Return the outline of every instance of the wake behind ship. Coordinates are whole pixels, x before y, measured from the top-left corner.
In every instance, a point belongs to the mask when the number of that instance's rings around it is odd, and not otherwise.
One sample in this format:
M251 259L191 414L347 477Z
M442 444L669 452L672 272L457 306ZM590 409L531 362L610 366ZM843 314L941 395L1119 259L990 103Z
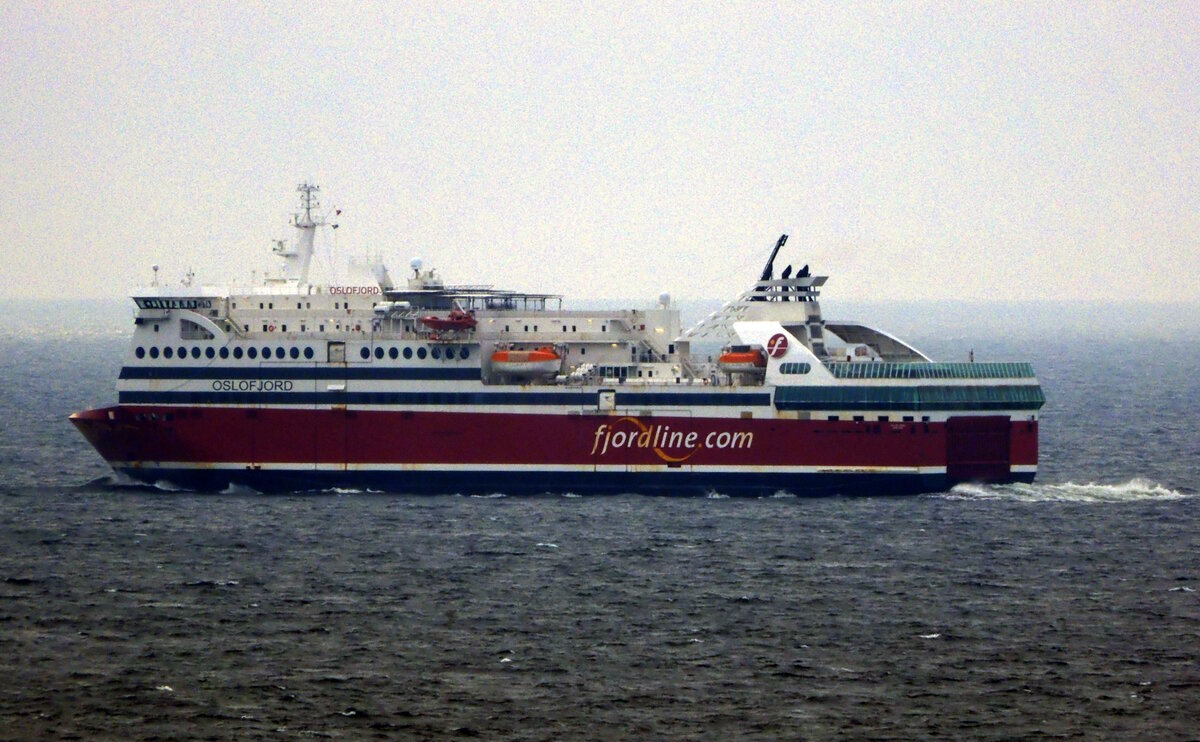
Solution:
M316 185L301 184L296 242L274 246L283 270L250 288L153 285L137 291L133 338L118 380L118 404L75 414L70 419L114 470L138 480L208 491L242 484L266 492L351 487L406 493L479 493L604 492L765 494L912 493L943 490L959 482L1033 481L1037 469L1038 413L1045 399L1029 363L938 363L891 335L860 323L824 319L818 299L826 278L787 266L776 279L773 264L788 236L781 236L757 283L686 332L668 296L646 309L570 311L556 295L499 290L483 285L449 285L416 260L403 286L396 286L383 264L370 265L372 280L353 285L309 282L316 232L329 226L319 213Z

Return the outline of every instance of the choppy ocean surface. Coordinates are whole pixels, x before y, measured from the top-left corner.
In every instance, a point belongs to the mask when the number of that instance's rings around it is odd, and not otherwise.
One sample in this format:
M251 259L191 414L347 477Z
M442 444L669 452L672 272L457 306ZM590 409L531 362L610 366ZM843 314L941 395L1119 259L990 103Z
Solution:
M34 331L0 327L0 619L0 738L425 739L919 739L1200 739L1200 437L1193 419L1200 404L1200 340L1191 335L1013 339L1003 334L930 338L917 346L945 360L974 347L978 360L1032 360L1046 391L1039 480L1030 486L968 487L921 497L690 499L641 497L405 497L349 492L270 497L241 491L209 496L119 485L65 418L73 410L109 402L126 339L119 329Z

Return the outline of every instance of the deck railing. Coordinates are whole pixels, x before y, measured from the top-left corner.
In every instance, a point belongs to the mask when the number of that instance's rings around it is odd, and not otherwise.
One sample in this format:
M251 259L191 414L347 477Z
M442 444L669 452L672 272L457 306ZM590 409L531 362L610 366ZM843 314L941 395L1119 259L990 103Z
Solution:
M827 363L828 370L837 378L844 379L996 379L1035 378L1034 372L1031 364L1023 362L955 363L837 362Z

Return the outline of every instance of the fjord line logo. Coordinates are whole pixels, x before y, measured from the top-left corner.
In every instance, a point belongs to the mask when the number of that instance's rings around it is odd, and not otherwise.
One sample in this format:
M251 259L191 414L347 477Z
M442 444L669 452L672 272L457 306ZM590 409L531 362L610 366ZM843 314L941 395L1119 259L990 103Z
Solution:
M618 419L611 425L602 423L596 430L591 455L605 455L609 450L632 449L650 449L666 463L681 463L691 458L701 449L739 449L750 448L753 443L753 432L711 431L701 438L701 433L694 431L687 432L672 430L670 425L646 424L637 418L626 416ZM625 422L632 422L636 430L616 430L617 426ZM685 455L672 455L666 451L685 451Z

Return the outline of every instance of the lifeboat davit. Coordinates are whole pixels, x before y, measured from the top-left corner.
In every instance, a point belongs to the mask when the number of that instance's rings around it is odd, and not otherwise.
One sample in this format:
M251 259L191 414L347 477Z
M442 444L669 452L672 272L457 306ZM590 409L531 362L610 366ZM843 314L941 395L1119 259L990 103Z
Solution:
M476 327L477 321L473 315L456 306L445 318L432 315L420 318L421 323L436 331L463 331L472 329Z
M504 349L498 350L492 354L491 359L492 368L500 375L509 376L523 376L530 377L551 375L558 373L561 368L562 359L558 352L550 347L543 347L538 349L525 351Z
M767 363L766 354L761 348L746 346L733 346L726 349L719 358L719 368L725 373L764 373Z

